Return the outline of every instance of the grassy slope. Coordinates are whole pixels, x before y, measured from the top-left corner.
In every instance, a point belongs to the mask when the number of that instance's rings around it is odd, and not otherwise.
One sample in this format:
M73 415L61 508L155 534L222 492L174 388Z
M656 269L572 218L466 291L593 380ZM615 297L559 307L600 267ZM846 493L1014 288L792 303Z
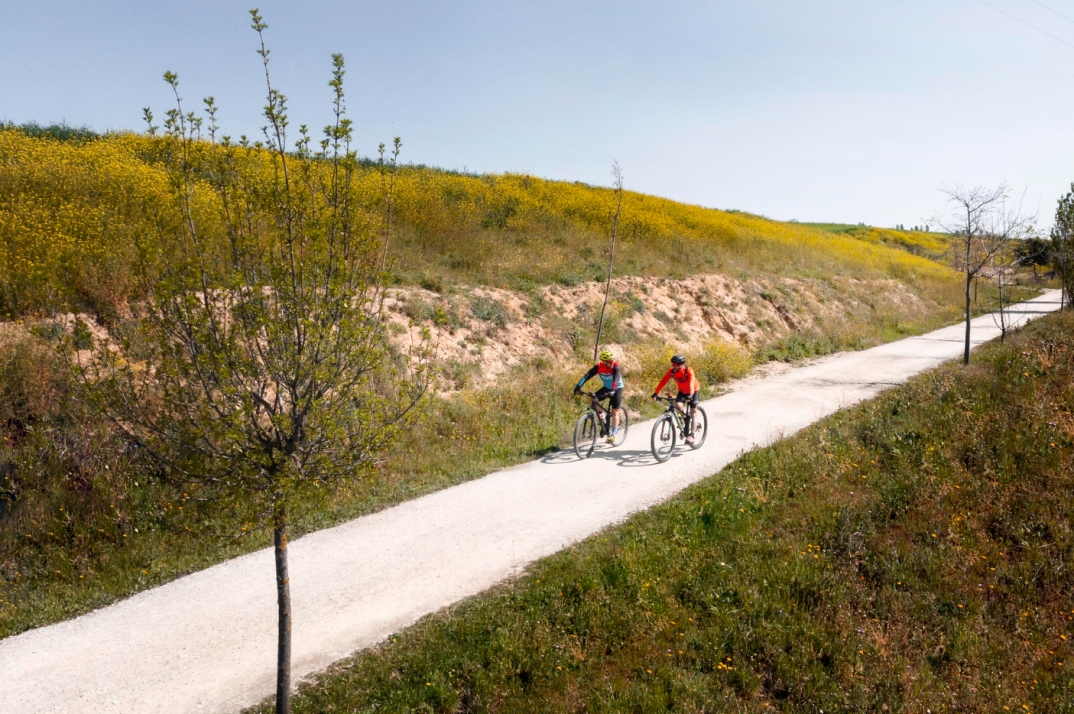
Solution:
M376 649L335 666L296 698L295 712L736 711L1074 711L1074 532L1074 313L1045 317L1006 342L983 347L971 368L947 365L863 405L838 414L777 445L746 455L714 477L665 504L534 566L525 577L425 620Z
M209 536L209 530L230 531L235 515L191 502L127 447L99 417L82 412L65 372L41 344L24 343L0 348L0 387L4 400L0 425L0 637L66 617L267 543L262 533L237 541ZM160 222L171 221L166 179L152 159L153 143L141 136L102 137L38 133L0 129L0 288L0 312L33 314L57 295L115 322L124 302L138 293L134 269L138 246L152 246ZM461 282L499 284L525 289L543 281L576 282L601 272L610 191L580 185L515 176L470 176L410 167L400 175L398 200L397 273L404 282L443 286ZM848 340L834 335L794 335L762 356L789 359L865 343L860 338L890 339L937 325L957 315L957 282L946 269L905 251L744 214L709 210L639 194L627 194L619 267L622 273L672 275L711 270L747 277L763 274L825 281L831 290L842 290L849 277L902 279L926 299L933 311L907 325L881 309ZM529 458L555 447L579 406L560 395L569 378L546 366L515 386L462 394L446 403L431 403L427 423L389 455L389 465L345 492L328 494L297 520L298 533L325 526ZM360 189L374 195L380 180L369 173ZM510 419L497 406L514 404Z

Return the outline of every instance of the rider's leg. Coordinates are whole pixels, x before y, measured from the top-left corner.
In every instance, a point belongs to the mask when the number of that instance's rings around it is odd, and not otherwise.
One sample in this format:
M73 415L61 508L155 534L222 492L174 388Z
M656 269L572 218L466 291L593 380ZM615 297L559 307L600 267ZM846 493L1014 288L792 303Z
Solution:
M687 420L687 438L691 441L693 440L696 421L696 416L699 399L699 395L696 391L691 397L689 401L689 416Z
M609 442L613 442L617 435L620 418L620 412L622 400L622 387L611 392L609 399L610 424L609 435Z

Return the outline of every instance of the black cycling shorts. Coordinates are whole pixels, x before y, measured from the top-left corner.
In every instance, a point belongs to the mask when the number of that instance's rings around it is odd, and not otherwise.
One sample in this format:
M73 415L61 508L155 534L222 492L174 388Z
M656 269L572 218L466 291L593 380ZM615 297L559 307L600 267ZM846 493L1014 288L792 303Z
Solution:
M618 409L622 407L623 392L623 388L619 387L613 391L607 388L602 387L595 393L598 400L602 400L606 398L610 398L609 406L613 409Z
M679 392L674 400L678 403L688 402L691 408L696 408L699 403L700 390L690 393Z

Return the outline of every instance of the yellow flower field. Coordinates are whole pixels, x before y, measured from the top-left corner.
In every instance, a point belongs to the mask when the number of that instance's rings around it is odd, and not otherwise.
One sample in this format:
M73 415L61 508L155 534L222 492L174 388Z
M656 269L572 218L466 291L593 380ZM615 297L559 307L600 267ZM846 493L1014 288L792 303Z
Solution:
M136 294L138 257L154 250L175 216L175 200L159 158L164 146L146 135L122 134L74 142L31 137L15 128L0 129L0 313L11 316L76 305L107 315ZM613 196L609 189L514 174L476 176L420 167L403 167L396 180L395 205L396 229L391 250L395 272L404 283L485 284L519 288L556 281L571 284L599 277L604 269ZM618 274L677 276L701 273L730 273L742 278L757 274L802 278L894 278L911 283L941 303L957 282L953 273L936 262L890 246L888 241L866 231L861 236L830 232L741 213L709 209L627 191L624 200L617 264ZM373 164L365 164L355 194L379 221L381 177ZM268 160L251 151L250 158L270 170ZM205 157L211 157L213 148L205 144Z

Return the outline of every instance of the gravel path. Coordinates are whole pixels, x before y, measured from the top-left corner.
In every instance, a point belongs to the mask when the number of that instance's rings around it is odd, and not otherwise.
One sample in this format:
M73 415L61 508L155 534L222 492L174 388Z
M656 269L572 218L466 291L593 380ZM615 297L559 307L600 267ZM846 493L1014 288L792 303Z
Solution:
M667 464L656 464L648 451L651 423L633 424L626 443L615 450L600 450L584 463L566 452L492 474L296 540L290 550L293 605L293 672L297 679L382 639L425 615L480 592L542 558L673 495L685 487L718 471L745 451L787 436L839 409L872 396L942 362L961 355L963 326L955 326L865 351L839 354L770 376L745 379L730 392L704 403L712 426L708 443L698 451L679 451ZM235 712L274 692L276 617L273 559L270 549L231 560L70 621L34 630L0 641L0 709L7 714L53 712L148 714L152 713ZM1058 308L1058 293L1054 290L1017 308L1023 320ZM991 315L974 320L975 343L999 336Z

